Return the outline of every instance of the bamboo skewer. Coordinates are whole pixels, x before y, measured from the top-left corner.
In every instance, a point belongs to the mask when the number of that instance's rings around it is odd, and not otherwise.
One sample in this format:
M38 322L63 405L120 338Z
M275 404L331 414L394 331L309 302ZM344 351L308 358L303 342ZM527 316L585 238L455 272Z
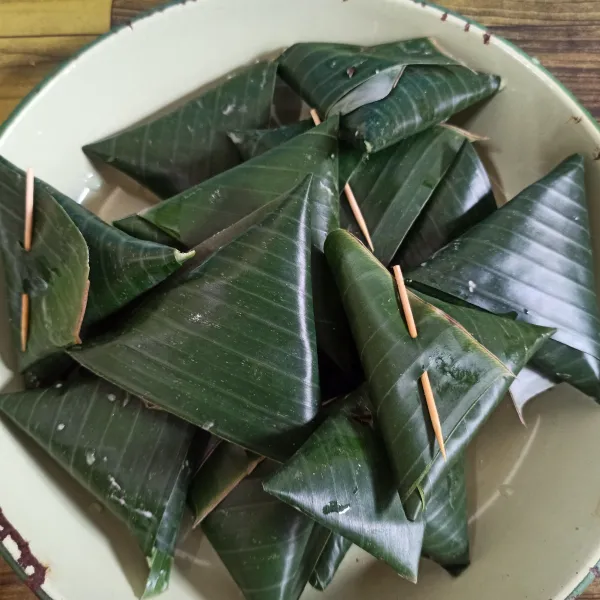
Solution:
M347 182L343 189L355 219L371 251L374 252L374 246L372 242L368 228L357 201L349 184ZM315 125L321 125L321 120L316 109L311 109L310 113Z
M399 293L402 307L407 325L408 331L412 339L417 338L417 331L407 291L404 282L403 274L399 265L395 265L393 268L394 275Z
M427 405L435 435L439 445L441 453L446 462L446 453L442 429L429 377L428 372L425 370L421 376L421 381Z
M24 230L24 249L26 253L31 250L33 226L34 198L34 173L32 168L28 168L26 175L25 209ZM21 346L22 352L26 351L29 332L29 316L30 300L27 293L22 293L21 304Z
M425 370L421 376L421 381L432 426L444 460L446 460L446 453L442 428L429 377L428 372ZM402 307L410 336L414 339L418 334L407 291L405 285L403 275L399 265L394 265L392 268L399 293Z

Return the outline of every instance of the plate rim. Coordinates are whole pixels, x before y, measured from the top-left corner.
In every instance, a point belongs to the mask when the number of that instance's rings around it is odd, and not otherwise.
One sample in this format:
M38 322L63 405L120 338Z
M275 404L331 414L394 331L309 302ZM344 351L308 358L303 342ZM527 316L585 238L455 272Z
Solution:
M134 24L148 18L153 18L176 7L190 4L190 0L170 0L164 4L157 6L139 13L128 22L111 28L81 48L44 77L15 107L0 126L0 143L11 128L23 115L31 103L48 87L57 79L68 71L71 66L85 54L128 28L133 29ZM503 46L529 64L531 69L543 75L576 105L584 118L600 137L600 124L569 88L564 84L535 58L530 55L517 45L503 37L491 32L488 28L477 21L458 12L428 0L393 0L401 4L407 4L411 1L425 9L432 9L442 15L451 15L458 20L475 27L484 35L490 35L489 41L495 45ZM596 572L600 572L600 557L596 564L564 600L576 600L596 578ZM0 555L23 582L27 583L28 576L4 544L0 541ZM32 590L40 600L53 600L41 586ZM203 0L192 0L196 6Z

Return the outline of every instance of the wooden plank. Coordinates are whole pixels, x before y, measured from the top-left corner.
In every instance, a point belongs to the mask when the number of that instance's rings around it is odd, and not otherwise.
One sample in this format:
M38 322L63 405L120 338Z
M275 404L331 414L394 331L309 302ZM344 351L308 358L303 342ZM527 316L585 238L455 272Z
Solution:
M111 0L0 0L0 37L21 36L42 36L96 34L104 33L110 28Z
M4 560L0 557L0 597L3 600L35 600L35 596L19 579Z
M73 37L43 37L21 38L0 38L0 123L5 119L24 96L65 60L87 43L93 40L96 36L75 36Z
M165 0L113 0L112 17L112 25L116 26L128 23L139 14L165 4Z

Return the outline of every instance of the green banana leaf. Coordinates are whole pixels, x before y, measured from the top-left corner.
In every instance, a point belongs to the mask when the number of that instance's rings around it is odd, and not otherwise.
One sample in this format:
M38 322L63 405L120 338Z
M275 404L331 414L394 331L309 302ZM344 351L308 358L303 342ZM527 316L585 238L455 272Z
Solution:
M311 183L309 178L291 194L281 200L269 216L186 274L185 279L164 286L122 319L113 329L72 352L73 358L97 374L212 433L263 456L285 461L305 439L305 431L319 410L319 391L311 290L309 192Z
M306 516L263 492L262 483L278 465L265 460L253 473L243 480L211 514L201 523L204 533L240 588L246 600L297 600L301 595L331 533Z
M468 525L467 500L465 473L465 460L461 457L449 471L445 479L437 484L428 500L424 514L425 522L425 530L423 544L423 555L441 565L453 575L458 575L470 565Z
M213 450L194 477L188 495L188 501L194 513L194 527L198 526L211 511L248 475L252 472L261 461L261 457L233 444L222 442Z
M313 225L313 240L316 247L322 249L327 233L338 226L339 218L337 155L338 119L331 119L318 126L259 156L147 210L139 216L167 233L188 248L192 248L300 184L309 175L313 175L311 198ZM123 223L117 222L118 226L123 228Z
M480 344L490 352L510 371L515 378L511 384L511 388L523 367L541 352L555 330L533 325L510 318L498 316L468 307L450 304L430 296L416 292L419 298L444 312L446 316L458 323ZM453 430L450 442L446 444L447 460L443 460L440 456L436 457L426 475L420 483L421 493L410 496L405 505L408 514L412 517L418 514L421 508L421 495L427 500L435 493L439 484L450 471L453 464L462 456L461 451L471 440L496 407L503 396L495 393L482 395L461 424Z
M345 115L360 107L386 98L397 84L407 65L457 65L456 61L440 51L439 46L430 39L421 38L366 47L345 44L312 42L295 44L285 51L278 60L280 67L280 75L312 107L325 117L337 114Z
M0 411L28 434L80 483L89 490L113 513L124 522L137 541L148 560L150 571L143 597L155 595L167 589L180 524L184 511L190 471L186 456L193 434L192 427L165 412L147 409L141 401L118 388L80 369L68 379L50 388L0 395Z
M357 357L348 324L330 270L320 253L312 253L312 283L318 347L324 351L337 367L335 377L345 379L351 378L354 383L353 375L360 372L360 362ZM275 129L231 132L230 137L234 141L245 160L250 160L314 128L312 121L308 120Z
M35 180L35 195L45 192L57 201L80 231L88 247L90 271L89 275L90 287L84 321L84 326L92 324L115 312L134 299L154 287L178 269L193 253L182 253L175 249L158 244L140 241L107 224L84 207L70 199L48 184L40 180ZM24 173L6 160L0 158L0 167L18 177L24 177Z
M186 247L182 244L178 242L162 230L141 218L136 214L134 214L116 221L113 225L118 229L137 239L173 247L181 251L185 251Z
M393 260L393 264L400 264L405 271L418 267L445 245L494 212L497 208L489 179L485 169L474 148L473 144L467 141L460 150L458 155L405 239Z
M228 136L236 146L243 160L246 161L256 157L314 128L315 126L312 120L303 120L298 122L275 129L266 129L244 130L231 131Z
M316 430L303 447L276 473L265 482L263 489L277 498L295 507L335 533L341 535L392 567L404 578L416 583L424 529L423 521L412 522L408 520L397 492L384 447L370 427L354 421L346 415L339 414L330 418Z
M499 313L515 311L521 320L558 329L552 340L535 358L533 363L545 374L568 382L590 396L600 399L600 318L594 284L593 263L585 188L583 156L575 155L565 160L544 178L530 186L505 205L443 249L425 265L410 273L412 280L420 285L458 298L489 311Z
M265 127L269 124L277 66L271 62L260 62L249 67L167 114L144 122L112 137L85 146L84 150L89 157L107 162L142 184L162 198L168 198L200 183L239 164L240 157L227 135L227 130Z
M390 263L396 252L437 188L465 142L465 138L455 131L441 127L435 127L371 156L356 167L349 180L351 186L369 230L373 242L375 255L385 266ZM362 238L358 224L352 219L347 228L356 236Z
M341 294L365 371L374 412L391 459L402 501L417 497L417 492L435 482L459 455L516 377L510 366L524 362L551 335L552 330L519 323L480 311L465 309L436 301L436 307L409 291L409 296L419 335L416 339L410 338L397 300L395 284L387 271L359 241L346 231L338 230L328 237L325 250ZM444 436L448 463L444 463L432 433L429 415L425 406L419 381L425 369L429 374ZM484 332L501 352L500 356L483 346L468 329ZM422 504L411 502L405 506L411 519L418 516ZM457 314L460 309L460 321L447 313Z
M82 316L85 309L89 271L87 246L81 234L55 198L43 189L38 189L35 195L32 244L30 253L23 249L25 209L25 176L2 157L0 163L0 247L2 254L9 321L15 345L19 350L19 370L24 371L35 363L50 356L65 347L78 343ZM28 293L30 300L29 332L26 353L21 353L21 298L23 293Z
M312 587L320 591L324 591L332 581L344 558L352 546L352 542L340 535L336 534L331 534L327 543L311 576L309 581Z
M466 67L408 66L399 83L385 100L366 105L343 117L341 124L343 137L349 142L370 152L377 152L406 138L445 121L455 114L493 95L500 88L500 78L494 75L473 72Z

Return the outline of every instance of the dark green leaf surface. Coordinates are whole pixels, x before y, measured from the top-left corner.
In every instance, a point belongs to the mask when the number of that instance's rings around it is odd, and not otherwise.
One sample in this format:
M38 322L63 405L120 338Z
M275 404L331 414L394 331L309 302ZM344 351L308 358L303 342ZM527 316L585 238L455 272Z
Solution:
M468 525L467 501L464 458L459 458L456 463L448 472L446 478L438 483L427 501L425 513L425 531L423 543L423 554L456 575L460 574L470 563Z
M494 212L497 208L490 182L484 167L471 142L465 142L458 155L405 239L394 259L394 263L400 264L405 271L415 268L428 259L445 245Z
M452 130L440 127L435 127L369 157L361 162L352 174L349 181L368 227L375 249L375 255L384 265L388 265L418 217L424 208L465 142L464 137ZM360 236L360 229L353 219L349 229L355 235Z
M306 102L323 116L349 113L362 106L386 98L397 83L407 65L455 65L456 61L442 53L430 39L421 38L366 47L345 44L312 42L295 44L283 53L279 60L281 76L303 97Z
M94 372L210 432L262 455L285 461L304 440L303 430L316 416L320 405L311 290L309 179L261 223L254 226L171 286L164 286L108 333L72 353L73 357Z
M197 245L300 184L309 175L313 175L311 194L311 207L313 223L313 240L317 248L322 249L327 233L339 224L339 205L337 159L338 119L331 119L321 125L235 168L151 208L139 216L168 233L176 240L191 248Z
M222 442L213 450L193 479L188 496L189 504L194 512L195 526L201 523L204 519L239 483L245 477L250 474L262 459L261 457L233 444Z
M309 583L316 589L320 591L324 591L332 581L343 560L353 544L348 540L340 535L336 534L331 534L328 541L310 578Z
M507 390L515 375L501 359L486 348L457 321L438 308L409 292L411 304L419 334L417 339L410 339L397 299L395 285L389 273L350 233L340 230L329 235L326 245L326 254L335 276L363 364L376 419L381 430L397 478L401 499L405 502L416 489L439 471L435 464L443 462L433 435L419 380L423 372L427 369L432 385L444 436L448 457L458 456L490 411ZM498 337L498 345L507 343L505 329L512 321L471 309L469 324ZM550 332L533 327L532 346L524 344L519 337L506 352L511 357L520 357L537 347ZM414 519L419 509L412 507L409 516ZM449 305L448 310L457 310Z
M314 124L312 120L303 120L298 122L275 129L238 130L230 132L229 136L232 141L237 147L242 159L246 161L256 157L280 145L289 141L295 137L308 131L314 128Z
M557 328L553 340L563 345L551 343L536 356L535 363L543 372L569 382L586 393L600 399L600 321L594 284L593 265L584 182L584 165L582 156L576 155L567 159L543 179L527 188L511 201L443 249L425 265L410 274L414 281L453 296L490 311L500 313L515 311L521 320Z
M236 149L227 136L228 130L266 127L269 123L276 73L276 64L263 62L247 68L166 115L148 121L109 138L86 146L84 150L90 157L101 159L122 171L163 198L168 198L239 164L240 158Z
M41 180L35 180L35 195L47 193L58 202L81 233L88 247L90 274L89 272L90 286L84 321L84 325L90 325L117 311L129 302L155 286L179 268L192 255L182 253L170 247L138 240L109 225L82 206ZM15 166L3 161L0 167L13 172L14 177L24 177L24 173Z
M20 371L25 369L63 348L77 343L89 273L87 246L81 234L55 198L46 191L38 187L35 194L32 247L28 254L23 250L25 207L25 177L11 163L0 157L0 248L2 252L9 319L15 345L20 351L21 345L21 297L24 292L29 294L30 300L29 334L26 353L19 353Z
M187 250L183 244L179 243L163 231L137 215L137 213L116 221L113 225L122 231L133 237L138 239L168 246L175 247L180 250Z
M319 427L302 448L274 475L265 482L264 490L297 508L337 534L341 535L394 568L401 576L416 582L424 528L423 522L410 522L405 515L383 445L369 426L355 422L343 413L332 417Z
M203 522L202 529L215 550L242 591L246 600L297 600L301 595L330 535L328 531L298 511L268 495L262 488L263 480L270 475L277 466L270 461L265 461L249 476L240 483L235 489Z
M454 114L490 96L498 90L500 85L500 78L493 75L476 73L465 67L449 67L424 66L420 67L407 67L399 83L385 100L366 105L345 116L341 121L342 131L346 139L370 152L377 152L406 138L447 120Z
M518 375L523 367L538 353L542 351L544 346L555 330L534 325L490 314L482 311L447 303L423 294L417 294L421 299L444 312L451 319L458 323L479 343L494 355L514 376ZM452 430L452 436L446 444L447 461L438 456L434 459L428 472L419 485L427 503L429 497L434 494L442 480L449 472L452 465L461 458L463 450L471 441L476 433L495 409L506 391L499 395L493 387L491 392L482 394L461 423ZM421 501L418 494L412 494L405 504L408 516L415 517L421 509Z
M193 434L192 427L165 412L145 408L141 401L107 382L81 370L69 379L50 388L0 396L0 410L37 442L80 483L88 489L122 521L136 538L150 565L150 572L145 595L150 596L164 591L167 587L177 537L184 508L190 472L186 456Z

